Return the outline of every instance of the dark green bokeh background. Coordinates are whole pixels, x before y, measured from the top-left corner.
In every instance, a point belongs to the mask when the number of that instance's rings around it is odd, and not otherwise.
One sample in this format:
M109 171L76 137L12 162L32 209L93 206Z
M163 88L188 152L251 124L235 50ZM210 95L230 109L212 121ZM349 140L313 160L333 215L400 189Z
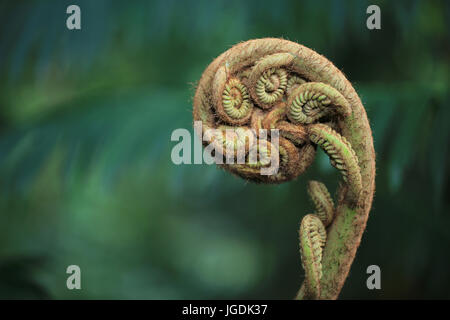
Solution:
M450 260L449 145L450 141L449 50L450 2L446 1L191 1L1 1L0 12L0 298L112 298L117 299L228 298L263 298L292 299L304 277L298 252L297 231L302 216L314 209L306 194L306 180L321 179L334 191L339 177L320 153L313 167L296 181L277 186L253 185L208 165L175 166L170 160L172 130L186 127L192 132L192 98L197 80L211 60L237 42L264 37L283 37L310 47L334 62L355 86L365 106L373 129L377 159L377 188L368 226L340 298L450 298ZM79 3L82 13L82 31L66 30L66 6ZM382 290L369 291L366 287L366 267L374 263L382 267ZM82 267L82 291L66 289L66 267L74 263ZM382 29L371 31L366 28L366 7L378 3L382 16Z

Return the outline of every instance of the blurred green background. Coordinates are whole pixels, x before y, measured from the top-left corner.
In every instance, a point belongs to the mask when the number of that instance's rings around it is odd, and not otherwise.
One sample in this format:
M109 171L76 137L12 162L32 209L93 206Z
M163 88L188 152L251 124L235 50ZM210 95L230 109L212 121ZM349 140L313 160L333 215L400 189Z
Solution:
M0 298L108 299L259 298L292 299L304 277L298 250L297 231L302 216L314 209L306 194L306 180L319 179L335 190L339 176L320 152L313 167L296 181L277 186L252 185L210 165L173 165L170 159L172 130L186 127L192 132L192 99L196 83L211 60L237 42L264 37L282 37L306 45L329 58L352 81L365 106L373 129L377 159L377 189L366 232L340 298L376 299L450 298L450 179L449 37L450 1L206 1L2 1L0 5L0 247ZM71 31L66 28L66 6L77 3L81 8L82 31ZM72 264L80 265L82 291L66 289L66 267ZM371 4L380 5L382 30L366 29L366 7ZM381 267L382 290L368 291L366 268L373 263Z

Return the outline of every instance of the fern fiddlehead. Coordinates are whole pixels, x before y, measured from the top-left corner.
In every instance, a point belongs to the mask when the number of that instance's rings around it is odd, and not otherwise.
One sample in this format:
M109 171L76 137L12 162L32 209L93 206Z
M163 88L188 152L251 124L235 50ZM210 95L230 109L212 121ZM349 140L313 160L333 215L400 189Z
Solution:
M309 181L308 186L308 193L314 203L316 210L316 214L326 228L332 221L334 212L334 204L330 194L326 187L323 183L316 181Z
M296 43L281 39L268 38L247 41L236 45L219 56L205 70L199 82L194 99L193 119L203 123L203 131L213 128L233 128L238 132L234 135L214 134L203 139L205 144L214 143L220 146L226 146L232 153L222 152L228 157L236 157L235 150L241 150L244 155L243 163L225 163L220 165L225 169L247 180L266 183L280 183L294 179L303 173L313 162L317 146L322 148L329 157L331 164L341 172L343 181L339 186L336 206L324 184L315 181L309 182L308 191L316 207L316 213L306 215L300 224L300 251L305 272L305 281L297 295L297 299L333 299L337 298L347 276L363 233L371 206L374 191L375 161L372 134L364 108L356 92L342 73L328 60L314 51ZM259 168L267 166L265 159L275 154L279 157L279 169L268 175L261 175ZM262 135L260 129L279 130L279 140L270 134ZM251 128L252 136L244 135L241 131ZM254 149L265 157L251 157Z
M322 261L323 248L326 242L326 230L323 224L317 216L312 214L307 214L302 220L299 233L300 235L300 250L302 259L302 263L305 273L307 293L312 299L319 299L321 291L320 280L322 277L322 266L321 259Z
M247 89L244 84L241 83L239 79L235 78L230 78L227 82L223 91L222 98L222 103L218 105L217 110L221 115L229 123L235 124L246 123L250 117L252 113L253 106L250 100L249 95Z

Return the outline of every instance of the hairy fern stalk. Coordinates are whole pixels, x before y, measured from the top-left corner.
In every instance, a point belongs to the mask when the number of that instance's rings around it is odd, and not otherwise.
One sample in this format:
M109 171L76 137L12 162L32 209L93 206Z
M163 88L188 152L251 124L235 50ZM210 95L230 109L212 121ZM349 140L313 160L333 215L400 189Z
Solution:
M259 168L265 165L260 163L222 164L225 169L249 181L268 183L280 183L294 179L303 173L313 162L317 147L322 148L329 157L332 165L341 172L342 177L335 204L324 184L312 180L307 187L317 212L304 216L299 231L300 252L305 275L305 281L298 292L296 299L337 299L348 274L365 228L372 202L375 184L375 156L372 134L364 107L351 84L339 70L327 59L314 51L299 44L281 39L268 38L247 41L236 45L219 56L205 70L199 82L194 99L193 119L203 123L203 130L237 128L236 135L243 129L254 129L255 137L246 140L230 138L222 134L209 136L204 143L217 143L224 146L235 145L235 149L244 148L247 155L259 139L267 139L267 145L271 144L270 139L258 135L259 129L278 129L280 134L277 151L280 159L278 173L271 175L261 175Z

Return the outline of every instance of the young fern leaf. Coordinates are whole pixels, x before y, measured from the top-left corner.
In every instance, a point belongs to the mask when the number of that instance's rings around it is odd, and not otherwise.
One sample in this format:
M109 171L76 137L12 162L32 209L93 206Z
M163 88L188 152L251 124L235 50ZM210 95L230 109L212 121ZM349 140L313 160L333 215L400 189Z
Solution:
M316 181L309 181L308 186L308 192L315 206L316 210L316 214L320 219L326 228L332 221L334 213L334 205L331 196L326 187L323 183Z
M330 158L331 164L341 172L344 180L348 185L354 199L357 199L362 189L362 180L357 156L347 139L328 126L323 124L315 124L310 126L309 133L310 140L321 147L327 154Z
M324 226L319 217L313 214L307 214L302 220L299 233L300 237L300 250L303 267L305 271L306 284L308 295L313 299L319 299L321 290L320 284L320 280L322 277L322 260L323 250L326 240L326 231Z
M230 123L239 124L247 122L250 117L252 113L253 105L250 100L247 88L239 79L235 78L230 78L226 84L222 96L222 104L219 104L217 108L217 112Z
M364 230L373 199L375 170L375 156L371 131L364 108L355 90L338 68L320 54L299 44L282 39L266 38L251 40L237 44L220 55L206 68L198 84L194 98L193 119L201 122L206 133L209 129L219 129L218 133L202 140L205 145L212 143L219 148L230 150L223 154L226 158L235 157L240 152L245 156L242 162L219 164L225 169L249 181L267 183L281 183L295 179L305 171L313 162L318 144L329 155L332 165L341 171L345 183L339 186L339 203L334 207L328 192L321 183L310 182L309 191L317 209L316 215L307 215L301 223L300 238L303 262L306 272L306 281L296 298L336 299L346 279ZM268 166L263 158L251 159L252 151L256 150L267 156L277 156L279 168L270 175L263 175L259 172ZM260 129L279 130L279 146L274 146L272 154L272 132L265 136ZM238 130L227 137L222 130L230 127ZM244 128L251 128L255 134L247 135L243 132Z
M300 234L300 248L302 263L305 273L305 286L302 287L304 296L313 299L319 299L321 290L320 280L322 277L322 264L323 248L326 242L326 232L325 228L330 224L333 219L334 209L334 205L330 195L324 184L317 181L310 181L308 184L308 192L316 207L316 213L306 215L302 220L299 232Z
M348 102L339 91L326 84L318 82L303 83L296 89L292 93L289 97L288 102L288 106L289 110L288 115L289 119L294 123L309 124L318 120L322 117L330 113L334 112L344 117L351 115L351 108Z

